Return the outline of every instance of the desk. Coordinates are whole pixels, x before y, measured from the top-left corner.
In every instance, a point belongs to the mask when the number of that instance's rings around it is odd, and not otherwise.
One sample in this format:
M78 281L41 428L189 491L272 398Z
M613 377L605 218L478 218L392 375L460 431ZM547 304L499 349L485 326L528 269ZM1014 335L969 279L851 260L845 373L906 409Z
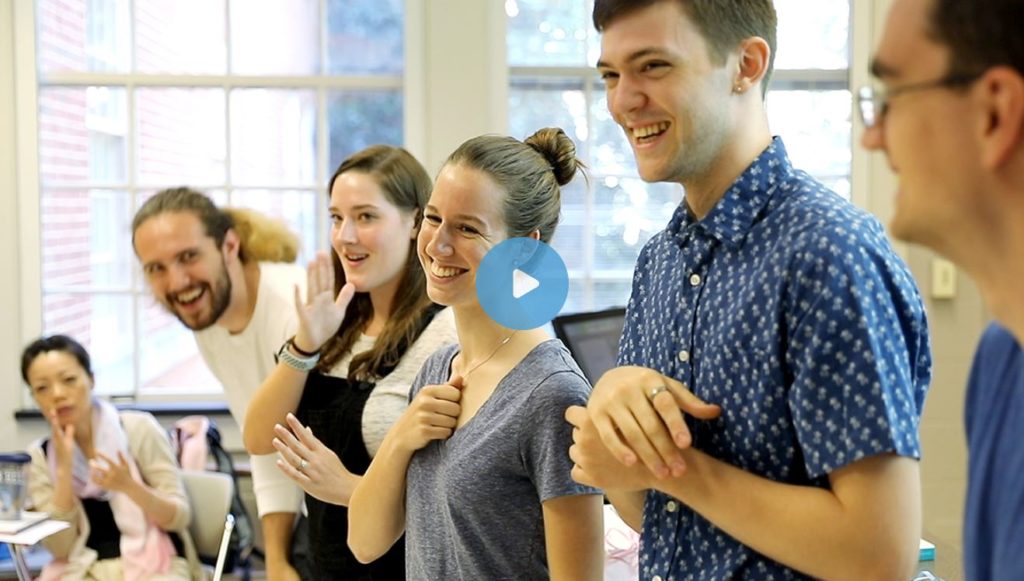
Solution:
M34 545L44 538L70 527L67 522L47 519L31 526L17 533L9 534L0 534L0 542L7 543L10 547L18 578L22 581L31 581L32 577L24 556L24 547Z

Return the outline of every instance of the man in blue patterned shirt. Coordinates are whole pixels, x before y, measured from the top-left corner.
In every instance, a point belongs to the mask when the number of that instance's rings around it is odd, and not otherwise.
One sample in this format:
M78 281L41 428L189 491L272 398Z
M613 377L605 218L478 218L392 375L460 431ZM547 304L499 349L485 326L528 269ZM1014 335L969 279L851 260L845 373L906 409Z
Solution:
M1021 40L1024 0L897 0L893 5L871 69L885 90L862 89L858 99L865 128L862 144L869 149L884 151L901 182L891 227L897 237L929 246L949 257L975 277L984 300L997 321L986 330L979 345L967 387L965 414L968 448L968 483L963 535L965 575L967 580L1024 579L1024 403L1024 299L1024 121L1024 44Z
M770 0L595 0L594 23L603 34L599 69L605 81L610 112L628 136L643 180L679 182L686 195L666 230L652 238L638 258L617 367L598 380L586 408L571 407L565 416L574 426L573 473L577 481L603 487L625 521L641 532L641 579L909 579L916 565L921 523L918 428L931 365L924 307L908 269L895 254L879 222L790 165L783 142L769 133L763 101L774 56L776 17Z

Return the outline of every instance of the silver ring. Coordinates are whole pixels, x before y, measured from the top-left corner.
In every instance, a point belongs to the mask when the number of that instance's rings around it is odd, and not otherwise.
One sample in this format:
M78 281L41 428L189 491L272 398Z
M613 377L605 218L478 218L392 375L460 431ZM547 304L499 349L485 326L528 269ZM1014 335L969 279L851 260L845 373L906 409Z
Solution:
M652 402L654 398L661 393L669 390L665 385L659 385L651 389L648 396Z
M297 468L298 471L304 471L304 470L308 465L308 464L307 460L303 458L304 459L300 459L300 461L296 468Z

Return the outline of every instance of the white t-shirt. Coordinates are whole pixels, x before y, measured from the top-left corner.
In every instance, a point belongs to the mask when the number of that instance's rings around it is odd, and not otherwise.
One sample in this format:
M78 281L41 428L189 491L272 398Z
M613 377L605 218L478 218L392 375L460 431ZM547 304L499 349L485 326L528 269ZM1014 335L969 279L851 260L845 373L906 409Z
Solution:
M306 270L296 264L259 262L260 274L255 307L251 320L242 332L233 334L217 324L194 334L200 353L209 368L222 385L231 414L241 427L250 398L276 366L274 357L284 341L295 334L298 324L294 303L294 287L297 283L304 294L306 279ZM260 517L274 512L298 512L304 492L276 467L277 453L251 456L253 488Z
M374 457L387 433L408 406L410 389L424 361L441 347L458 342L452 308L445 308L438 312L420 335L408 349L392 372L376 382L364 408L361 427L364 444L370 457ZM363 334L357 339L349 353L331 368L330 376L345 378L353 355L369 350L377 338Z

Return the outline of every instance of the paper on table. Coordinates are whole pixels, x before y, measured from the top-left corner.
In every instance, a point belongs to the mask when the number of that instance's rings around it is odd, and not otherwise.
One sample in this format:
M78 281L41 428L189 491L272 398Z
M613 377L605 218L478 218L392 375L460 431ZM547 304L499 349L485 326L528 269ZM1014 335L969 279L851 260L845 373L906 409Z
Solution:
M0 520L0 534L14 534L19 532L48 518L48 513L40 512L22 511L20 520Z

